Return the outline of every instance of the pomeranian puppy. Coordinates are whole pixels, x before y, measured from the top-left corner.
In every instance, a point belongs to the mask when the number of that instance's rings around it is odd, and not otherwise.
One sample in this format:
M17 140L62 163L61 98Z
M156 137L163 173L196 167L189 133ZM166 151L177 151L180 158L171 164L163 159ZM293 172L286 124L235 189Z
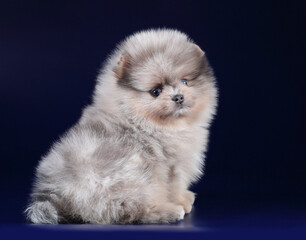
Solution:
M130 36L119 44L107 61L98 77L92 104L86 107L79 122L68 131L51 149L38 165L30 203L25 212L29 222L40 224L47 223L51 224L79 222L105 224L146 223L171 222L183 219L185 214L190 212L195 199L195 194L188 190L189 186L201 177L204 158L209 133L208 129L216 108L217 90L213 73L205 54L188 36L176 30L166 29L158 29L139 32Z

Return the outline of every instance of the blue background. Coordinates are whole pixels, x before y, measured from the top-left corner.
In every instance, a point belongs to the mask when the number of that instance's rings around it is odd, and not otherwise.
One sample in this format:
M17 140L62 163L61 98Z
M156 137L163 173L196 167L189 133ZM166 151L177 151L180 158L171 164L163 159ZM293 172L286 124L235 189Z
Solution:
M136 31L160 27L175 28L187 33L206 53L215 71L220 93L218 113L212 127L204 177L193 188L198 194L193 213L189 217L189 223L209 228L232 227L305 227L306 174L305 79L305 6L302 1L152 1L0 1L0 123L1 131L0 148L1 170L0 179L1 195L0 224L25 223L22 212L27 203L35 168L41 156L46 153L53 142L79 119L82 108L91 103L91 96L99 68L118 42Z

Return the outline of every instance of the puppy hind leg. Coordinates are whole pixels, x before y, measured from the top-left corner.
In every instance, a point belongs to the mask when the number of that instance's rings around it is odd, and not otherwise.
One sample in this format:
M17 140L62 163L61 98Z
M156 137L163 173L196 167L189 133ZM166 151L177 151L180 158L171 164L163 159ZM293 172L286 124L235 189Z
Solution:
M55 207L50 201L46 200L44 201L36 201L30 204L28 208L25 211L26 216L27 220L31 223L38 224L57 224L59 220L58 212L57 211Z

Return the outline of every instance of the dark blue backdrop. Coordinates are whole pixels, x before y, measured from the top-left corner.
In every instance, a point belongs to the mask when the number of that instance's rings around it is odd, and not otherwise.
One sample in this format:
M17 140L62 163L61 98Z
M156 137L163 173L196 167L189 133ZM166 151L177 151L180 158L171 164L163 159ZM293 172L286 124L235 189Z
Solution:
M205 216L219 216L228 212L238 212L247 209L274 209L278 211L293 209L300 213L305 206L306 195L305 122L305 35L305 9L301 1L161 1L9 1L0 3L0 113L1 138L0 151L1 167L0 182L1 186L0 223L24 223L22 212L25 207L33 178L34 169L42 154L46 153L52 143L79 118L83 107L90 103L97 73L101 64L119 41L135 31L157 27L175 28L187 33L205 50L216 74L220 91L218 114L213 124L206 164L205 176L194 188L198 193L196 209Z

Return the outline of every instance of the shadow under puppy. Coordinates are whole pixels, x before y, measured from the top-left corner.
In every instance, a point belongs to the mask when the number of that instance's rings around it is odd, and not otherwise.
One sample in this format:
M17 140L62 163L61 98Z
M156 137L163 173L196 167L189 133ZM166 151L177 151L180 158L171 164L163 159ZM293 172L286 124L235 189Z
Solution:
M105 224L138 222L143 223L171 222L183 219L184 214L191 211L195 196L187 188L201 176L204 158L203 153L206 149L211 119L215 112L217 91L212 70L203 51L184 34L176 30L164 29L137 32L119 44L106 63L98 77L92 104L85 108L81 118L51 149L38 165L30 203L26 211L27 219L33 223L48 223L52 224L76 221Z

